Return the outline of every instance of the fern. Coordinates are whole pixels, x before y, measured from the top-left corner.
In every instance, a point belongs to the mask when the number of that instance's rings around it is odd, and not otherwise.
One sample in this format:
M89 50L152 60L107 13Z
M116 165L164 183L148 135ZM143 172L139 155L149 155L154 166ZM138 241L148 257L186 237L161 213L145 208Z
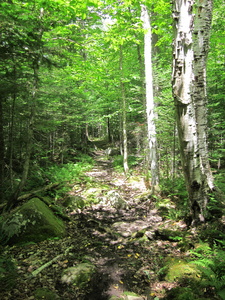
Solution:
M194 254L199 258L194 261L192 261L196 264L202 275L201 278L201 286L204 287L212 287L214 288L221 299L225 299L225 251L219 249L211 250L213 249L209 249L205 248L207 249L207 254L205 253L194 252Z
M24 221L23 215L19 214L15 214L13 218L7 220L2 223L0 231L1 238L1 242L3 243L7 243L14 235L19 235L22 229L22 228L25 224L23 223Z
M10 258L2 256L0 256L0 292L3 291L12 289L15 286L16 282L17 275L17 270L14 263L13 262Z

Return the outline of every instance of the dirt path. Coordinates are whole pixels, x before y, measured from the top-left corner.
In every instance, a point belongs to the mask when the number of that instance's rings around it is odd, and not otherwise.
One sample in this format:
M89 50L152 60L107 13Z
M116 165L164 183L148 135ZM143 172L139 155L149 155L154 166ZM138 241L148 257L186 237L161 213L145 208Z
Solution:
M14 258L16 262L19 273L18 283L14 289L1 295L1 299L15 299L19 300L30 299L35 299L34 292L37 288L44 288L56 293L60 299L97 300L106 300L113 296L123 299L123 292L127 291L137 293L140 298L129 298L129 300L153 299L161 293L162 287L169 288L167 283L159 282L159 270L163 266L164 258L169 255L180 256L180 249L176 250L177 242L171 240L161 231L162 227L177 230L183 230L182 225L171 220L163 220L145 187L143 178L134 174L127 179L123 174L114 171L110 160L103 159L97 152L95 168L85 174L91 180L84 182L75 183L70 193L70 197L78 197L87 201L94 198L101 202L85 208L67 211L71 219L67 225L67 236L60 240L50 240L34 245L30 244L23 247L15 247L6 249L4 254ZM83 292L64 284L60 280L63 269L88 261L95 265L97 270L96 276L90 282L89 288ZM47 267L37 277L30 277L31 273L42 265L51 260L59 254L63 254L59 260ZM65 249L70 249L68 254Z

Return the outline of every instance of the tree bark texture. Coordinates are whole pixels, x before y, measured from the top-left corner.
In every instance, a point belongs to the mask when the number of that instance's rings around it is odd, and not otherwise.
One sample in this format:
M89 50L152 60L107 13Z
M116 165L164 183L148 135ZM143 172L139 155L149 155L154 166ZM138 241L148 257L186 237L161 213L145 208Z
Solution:
M207 117L206 76L206 63L209 41L209 36L211 24L212 6L212 0L173 0L173 14L175 35L173 47L173 73L172 77L173 93L175 104L182 163L189 196L193 222L204 221L207 214L207 206L209 197L208 193L214 189L214 184L208 158L207 137Z
M152 62L152 46L151 27L150 18L146 6L142 4L141 18L143 22L143 27L145 31L144 38L144 54L145 74L146 96L146 104L147 126L148 135L149 151L149 155L151 174L151 186L153 190L159 185L159 170L158 166L157 143L156 130L155 121L155 117L154 107L155 109L153 90L153 85Z

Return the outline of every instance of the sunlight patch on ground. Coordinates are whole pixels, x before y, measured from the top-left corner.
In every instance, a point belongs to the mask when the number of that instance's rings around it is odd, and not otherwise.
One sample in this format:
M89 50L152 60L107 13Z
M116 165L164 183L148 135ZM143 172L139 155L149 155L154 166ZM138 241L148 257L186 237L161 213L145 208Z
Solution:
M107 171L103 170L99 170L99 169L97 170L93 170L89 172L86 172L86 175L92 177L104 177L108 175Z
M120 186L124 185L125 183L125 179L123 178L117 178L113 180L113 183L114 185L119 187Z
M142 191L146 191L146 187L145 185L144 178L134 178L136 177L132 178L132 176L129 180L128 184L130 188L135 189Z

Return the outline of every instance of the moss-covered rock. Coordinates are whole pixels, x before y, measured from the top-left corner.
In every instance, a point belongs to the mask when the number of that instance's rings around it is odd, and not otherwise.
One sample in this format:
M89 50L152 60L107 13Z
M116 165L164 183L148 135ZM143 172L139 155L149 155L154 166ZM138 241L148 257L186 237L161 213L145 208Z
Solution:
M76 288L81 289L83 289L87 287L89 283L92 279L96 271L96 269L94 265L90 263L81 263L74 267L71 267L63 271L63 273L61 279L62 282L67 284L76 286Z
M171 282L181 280L185 278L196 279L200 278L199 277L199 271L194 263L190 262L186 262L185 260L171 259L167 262L167 270L165 278L166 281Z
M55 216L53 212L49 209L47 205L37 198L33 198L12 213L2 225L1 232L5 243L11 244L29 242L39 242L48 238L53 237L62 237L65 232L65 227L63 222Z
M129 207L127 202L121 195L121 194L114 190L111 190L107 192L107 194L100 203L102 206L106 206L111 207L118 209L128 209Z
M74 210L78 208L81 209L83 209L85 206L86 205L85 200L83 197L76 195L74 196L67 196L62 203L62 205L68 209L69 210Z

